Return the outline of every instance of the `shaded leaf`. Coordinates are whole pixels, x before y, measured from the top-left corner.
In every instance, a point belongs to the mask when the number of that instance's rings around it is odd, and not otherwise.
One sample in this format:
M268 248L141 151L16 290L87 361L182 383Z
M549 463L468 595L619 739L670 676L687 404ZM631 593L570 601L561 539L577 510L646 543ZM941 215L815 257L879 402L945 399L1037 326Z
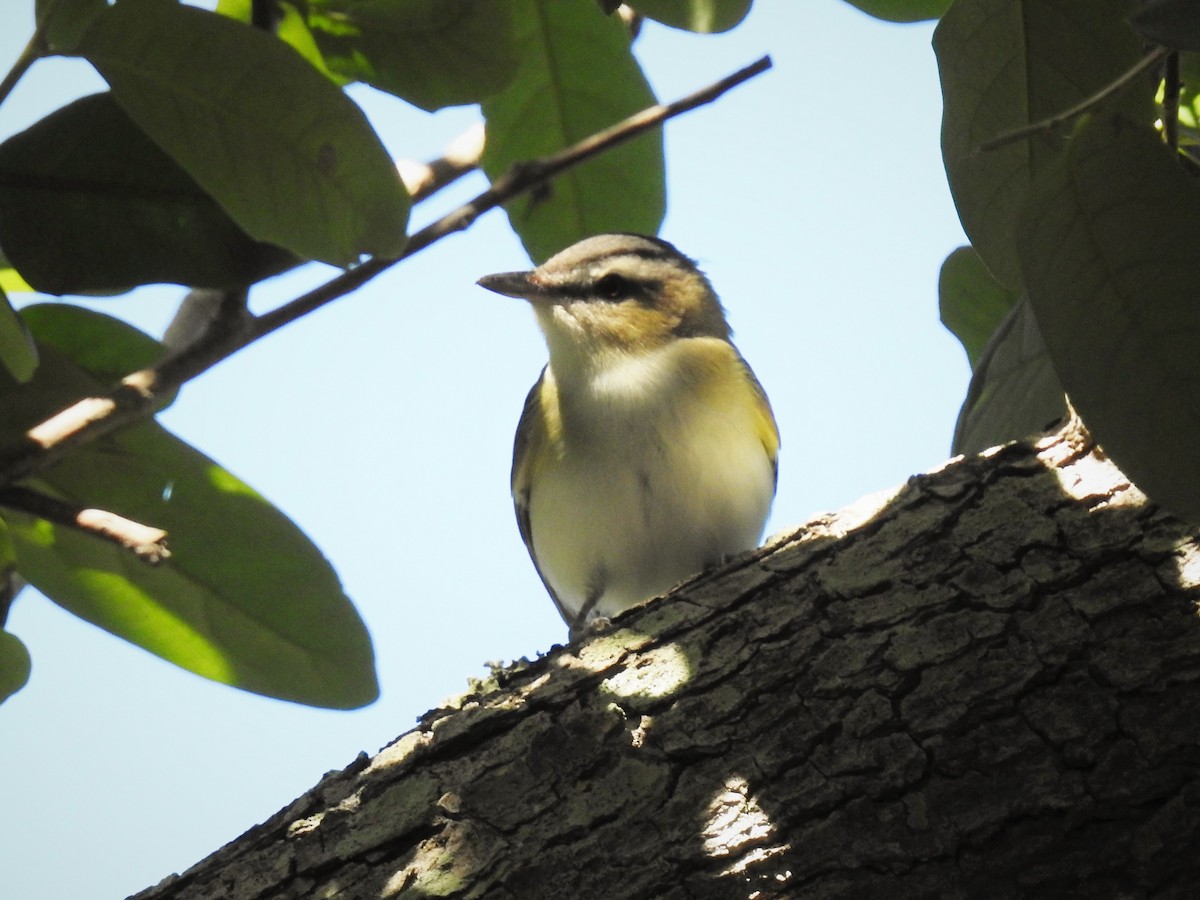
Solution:
M939 305L941 322L961 341L973 368L977 365L981 352L1016 301L1016 295L1002 286L992 277L972 247L960 247L951 253L944 262L939 277Z
M912 22L938 18L943 15L954 0L845 0L852 5L873 17L894 22Z
M0 361L17 382L27 382L32 376L38 361L37 348L25 325L11 305L2 289L0 292Z
M649 18L674 27L701 33L713 33L727 31L741 22L749 11L753 0L632 0L631 6Z
M517 72L518 50L513 41L513 9L511 3L481 0L310 0L308 22L319 47L332 70L346 78L361 81L427 110L475 102L492 95L505 86Z
M505 90L482 104L489 133L481 165L493 180L511 166L560 149L656 101L630 50L628 36L620 20L606 17L588 0L514 0L521 64L517 76ZM538 262L587 235L612 231L656 233L665 211L665 180L661 133L655 130L555 178L545 189L520 197L506 206L507 216L531 257Z
M21 575L57 603L85 619L190 671L246 690L313 705L350 709L371 702L377 694L370 639L327 561L295 525L248 486L154 422L145 422L78 449L34 482L38 488L84 505L109 510L137 521L166 529L172 556L159 566L149 566L113 544L6 509L3 516L11 528ZM21 430L74 397L98 391L101 385L59 352L43 344L43 361L30 385L22 386L0 376L0 401L5 431Z
M1064 392L1055 373L1027 300L1022 298L999 323L975 365L968 391L957 420L952 447L952 453L971 454L1045 430L1066 414Z
M138 128L107 92L78 99L0 145L0 244L19 271L37 290L54 294L119 292L140 284L163 282L233 289L294 266L296 258L280 248L251 239L196 182Z
M403 246L409 201L391 160L361 111L325 77L275 36L207 11L160 0L124 0L96 18L77 48L109 83L121 108L254 238L282 246L302 257L346 266L365 254L394 257Z
M1200 192L1152 127L1113 117L1082 124L1065 157L1038 177L1023 215L1018 247L1030 298L1054 365L1077 411L1102 447L1137 485L1157 502L1194 521L1200 520L1200 473L1195 464L1195 447L1200 444L1200 311L1195 299L1200 295Z
M39 22L49 9L53 16L45 30L46 40L50 49L56 53L70 53L78 43L80 38L90 25L94 17L106 8L106 0L35 0L35 14Z
M0 630L0 704L22 688L27 683L31 670L31 657L26 647L17 637L9 632Z
M1200 51L1200 8L1194 0L1148 0L1130 17L1130 21L1136 30L1149 41L1178 50Z
M4 522L0 519L0 703L17 692L27 683L31 669L31 659L28 650L16 636L2 629L12 602L23 585L15 576L15 554L9 532Z
M957 0L946 13L933 34L944 99L942 148L950 186L965 231L992 274L1010 289L1019 287L1020 271L1015 248L1016 220L1033 176L1060 153L1063 135L1046 132L986 153L975 152L981 143L1068 109L1116 79L1138 61L1143 43L1125 19L1133 5L1127 0ZM1131 118L1152 122L1154 81L1148 77L1128 87L1108 103Z

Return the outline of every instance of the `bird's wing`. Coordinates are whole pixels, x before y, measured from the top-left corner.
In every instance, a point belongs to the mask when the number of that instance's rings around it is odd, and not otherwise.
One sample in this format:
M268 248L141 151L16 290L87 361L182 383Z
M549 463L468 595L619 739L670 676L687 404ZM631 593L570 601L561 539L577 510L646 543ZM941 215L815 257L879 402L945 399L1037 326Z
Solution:
M511 490L519 531L538 574L563 619L570 625L571 620L566 609L542 571L535 552L530 517L530 495L535 474L533 461L548 449L547 445L551 438L548 419L552 417L557 421L557 410L548 410L544 407L547 400L557 404L557 394L552 384L548 399L543 389L547 379L547 366L527 395L515 437L511 478Z
M750 367L739 354L739 359L755 396L755 421L756 431L771 462L774 480L777 487L778 471L778 453L781 441L777 426L769 400L765 391Z

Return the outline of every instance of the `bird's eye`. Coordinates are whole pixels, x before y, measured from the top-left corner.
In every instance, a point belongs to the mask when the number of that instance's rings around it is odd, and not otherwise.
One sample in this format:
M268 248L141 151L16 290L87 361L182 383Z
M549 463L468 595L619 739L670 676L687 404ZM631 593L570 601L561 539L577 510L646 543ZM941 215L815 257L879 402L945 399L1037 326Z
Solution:
M596 283L596 290L601 297L610 300L614 300L628 296L631 292L631 283L621 275L610 273L599 279Z

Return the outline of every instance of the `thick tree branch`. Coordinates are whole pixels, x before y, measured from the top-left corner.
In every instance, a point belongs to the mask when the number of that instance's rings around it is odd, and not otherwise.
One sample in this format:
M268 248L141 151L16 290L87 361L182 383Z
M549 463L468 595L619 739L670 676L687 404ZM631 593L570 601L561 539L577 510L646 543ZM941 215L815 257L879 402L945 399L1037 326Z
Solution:
M194 868L138 895L138 900L259 900L266 897L414 898L443 897L598 900L767 897L873 900L942 897L1053 900L1069 897L1193 897L1200 873L1200 544L1195 531L1157 510L1081 435L1070 429L1034 444L1013 445L961 460L835 515L823 516L748 557L616 620L611 631L502 671L371 758L361 758Z
M276 330L353 291L392 266L449 235L468 228L477 217L545 181L680 114L707 103L770 67L770 60L766 56L750 66L673 103L656 105L557 153L512 168L477 197L413 235L397 259L372 259L270 312L251 319L243 329L213 329L153 366L130 374L104 396L83 398L30 430L23 444L0 451L0 487L13 484L53 464L72 449L152 413L161 399L217 363Z

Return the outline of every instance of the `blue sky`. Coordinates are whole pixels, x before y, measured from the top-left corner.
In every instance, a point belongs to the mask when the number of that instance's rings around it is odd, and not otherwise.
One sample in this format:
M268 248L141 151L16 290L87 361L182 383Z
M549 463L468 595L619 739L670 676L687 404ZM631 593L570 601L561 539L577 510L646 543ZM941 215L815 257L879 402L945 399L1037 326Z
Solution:
M333 713L272 701L202 681L75 619L32 591L18 599L7 626L32 650L30 685L0 708L0 784L9 821L3 853L6 895L25 898L122 897L186 867L269 815L363 749L371 754L484 669L485 661L533 656L565 638L565 628L544 592L517 533L507 488L512 435L525 393L545 361L545 348L527 307L474 286L478 276L529 264L500 212L382 276L358 292L242 352L190 384L161 421L283 507L329 556L373 634L383 697L361 712ZM940 262L963 241L938 154L940 103L930 26L877 23L838 0L759 4L745 23L729 34L703 38L648 24L636 50L658 96L673 100L770 52L775 69L667 127L669 212L661 234L701 262L726 304L738 344L770 394L783 437L778 494L768 532L790 528L943 462L969 374L962 349L938 323L936 285ZM429 158L477 117L469 107L427 116L379 94L353 91L396 157ZM0 138L12 134L68 100L103 86L83 62L39 62L0 111ZM157 335L165 327L183 290L166 286L95 304ZM0 64L6 69L32 28L31 2L6 4L0 15ZM316 267L280 279L254 292L253 305L261 312L329 275ZM482 189L477 175L416 215L417 226Z

